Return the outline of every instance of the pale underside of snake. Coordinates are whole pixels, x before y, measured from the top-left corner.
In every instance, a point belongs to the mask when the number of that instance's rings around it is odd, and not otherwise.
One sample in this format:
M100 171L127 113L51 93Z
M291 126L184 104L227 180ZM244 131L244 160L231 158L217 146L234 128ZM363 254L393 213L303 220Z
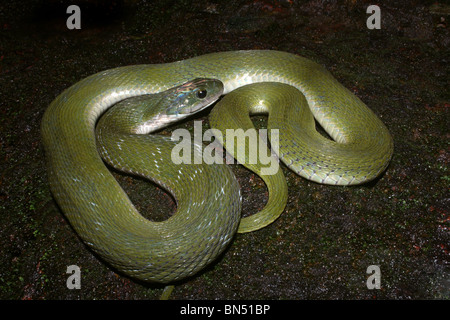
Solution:
M287 197L287 187L281 169L276 174L263 176L269 191L269 199L263 211L241 220L241 197L238 184L227 165L188 164L176 166L170 162L171 151L165 143L159 145L160 138L152 138L153 147L143 155L135 155L143 150L135 144L135 137L129 135L121 140L120 147L128 155L110 156L112 164L135 163L137 167L125 168L127 172L144 176L160 185L173 194L177 202L177 213L163 222L153 222L141 216L105 165L97 150L95 127L101 115L112 106L125 99L165 91L197 79L215 79L221 82L225 96L214 108L210 117L211 125L221 130L250 126L249 114L268 113L268 127L279 129L279 158L291 169L301 176L320 183L349 185L363 183L373 179L386 169L393 152L393 142L386 127L370 109L321 66L300 56L278 51L232 51L205 55L173 63L119 67L95 74L80 81L63 92L51 103L42 120L42 136L47 158L50 187L56 200L73 227L86 244L111 265L129 276L146 281L169 283L195 274L216 258L229 244L238 228L242 232L254 230L275 220L283 210ZM318 122L332 139L327 139L314 130L314 121ZM286 98L297 102L299 108L281 108ZM270 83L252 86L248 84ZM234 110L233 105L242 106Z

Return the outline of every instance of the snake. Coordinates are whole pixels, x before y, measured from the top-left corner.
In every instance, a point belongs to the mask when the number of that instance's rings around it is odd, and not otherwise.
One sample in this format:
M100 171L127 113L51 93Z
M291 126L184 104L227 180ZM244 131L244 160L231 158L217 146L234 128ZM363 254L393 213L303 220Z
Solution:
M269 190L269 198L264 208L260 212L245 218L241 217L242 196L234 175L227 165L187 164L175 165L166 158L172 155L164 143L175 143L167 138L148 138L151 147L145 156L139 155L143 148L135 140L135 133L147 138L153 129L152 122L165 122L169 115L189 115L210 105L219 95L223 96L211 112L210 119L212 126L219 130L248 126L253 114L268 114L268 132L278 129L277 139L270 133L270 143L279 142L279 154L272 157L281 159L288 167L301 176L319 183L338 185L356 185L375 179L386 169L393 153L393 141L386 126L359 98L341 84L321 65L298 55L280 51L264 50L247 50L212 53L170 63L134 65L119 67L99 72L85 78L69 87L53 100L45 112L41 124L41 133L46 157L49 185L55 200L80 238L109 265L130 277L149 282L170 283L192 276L216 259L230 244L236 232L252 232L254 223L268 224L274 221L284 209L287 199L287 186L281 169L262 177ZM100 117L118 104L127 104L126 99L160 100L165 100L168 92L182 105L188 96L197 93L196 103L206 95L207 99L195 107L178 107L166 102L162 117L151 115L152 121L146 119L134 134L124 133L112 143L131 154L115 156L108 148L99 146L96 125L101 125ZM144 176L170 192L176 200L178 210L166 221L152 221L142 216L111 173L109 164L133 174ZM298 108L281 107L287 102L283 98L297 101ZM328 136L315 132L316 121ZM201 147L193 145L194 152L202 152ZM135 100L128 109L138 109ZM97 131L109 131L107 124ZM223 139L225 148L232 141ZM235 104L243 107L233 112ZM131 163L131 168L123 168L125 163ZM240 160L247 166L245 156Z

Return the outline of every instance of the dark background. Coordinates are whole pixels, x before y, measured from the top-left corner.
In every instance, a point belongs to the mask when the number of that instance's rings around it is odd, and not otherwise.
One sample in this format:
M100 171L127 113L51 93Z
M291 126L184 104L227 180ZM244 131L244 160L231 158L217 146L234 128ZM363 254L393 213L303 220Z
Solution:
M123 65L171 62L211 52L244 49L277 49L307 57L325 66L343 84L362 99L386 124L394 138L395 152L388 170L375 182L355 187L330 187L307 181L283 168L288 181L289 197L286 210L276 222L260 231L236 236L231 246L216 262L196 276L177 284L171 299L446 299L450 298L449 261L449 109L449 6L443 1L404 1L312 0L308 1L278 0L144 1L42 1L2 2L0 6L0 271L0 299L157 299L163 290L161 286L140 283L119 274L106 265L81 242L54 201L48 187L39 127L42 116L49 103L62 91L79 80L98 71ZM153 212L155 216L167 217L176 210L172 198L158 187L124 175L115 174L141 212ZM264 184L258 177L237 166L233 166L244 195L244 215L261 209L267 196ZM81 267L81 290L69 290L66 286L66 267L73 264ZM66 8L73 3L81 7L81 30L68 30ZM381 30L368 30L366 7L375 3L381 8ZM368 290L366 269L369 265L379 265L381 270L381 290ZM257 118L255 122L264 126L265 118ZM193 123L187 122L181 126L191 127Z

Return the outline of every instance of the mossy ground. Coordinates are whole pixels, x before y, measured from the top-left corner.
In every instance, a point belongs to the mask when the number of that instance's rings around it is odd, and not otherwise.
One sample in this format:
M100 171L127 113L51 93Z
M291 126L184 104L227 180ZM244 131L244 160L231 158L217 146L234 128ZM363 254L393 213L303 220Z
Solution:
M366 185L354 187L330 187L309 182L284 169L289 189L289 198L286 210L276 222L260 231L236 236L231 246L215 263L198 275L178 284L170 298L179 299L448 299L450 294L449 261L449 102L449 9L435 1L378 1L381 11L381 30L368 30L366 25L368 1L309 0L301 1L244 0L199 2L177 1L74 1L33 1L0 4L0 76L2 81L0 106L0 173L0 245L2 252L0 263L0 299L156 299L164 287L137 282L118 274L83 245L54 201L48 187L39 127L44 110L58 94L75 82L98 71L123 65L170 62L210 52L243 49L278 49L305 56L323 64L342 83L362 99L386 124L394 138L395 152L389 168L379 179ZM123 175L116 176L139 207L145 210L158 209L162 218L175 210L173 199L157 187ZM267 195L265 187L259 178L237 166L233 166L244 193L244 215L262 208ZM77 3L82 11L82 30L66 29L66 6ZM66 267L73 264L81 266L81 290L66 289ZM379 265L381 270L381 290L368 290L366 268L371 265Z

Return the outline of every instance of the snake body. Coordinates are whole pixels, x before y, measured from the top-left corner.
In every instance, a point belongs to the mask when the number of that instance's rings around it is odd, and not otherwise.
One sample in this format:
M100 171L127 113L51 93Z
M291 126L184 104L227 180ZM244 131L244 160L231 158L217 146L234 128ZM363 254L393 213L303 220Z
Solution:
M105 260L124 273L142 280L168 283L194 274L217 257L229 243L237 227L240 209L240 193L236 189L237 185L228 169L221 168L221 181L216 183L207 165L199 171L208 171L203 175L194 170L195 182L186 168L176 172L170 165L159 160L158 151L147 164L158 166L162 178L171 180L165 186L178 197L191 198L194 206L202 202L206 205L202 212L211 214L203 217L190 218L191 211L178 203L177 213L165 222L150 222L139 214L100 158L96 148L95 125L102 113L117 102L131 97L162 92L196 78L207 78L221 80L225 94L249 84L264 82L286 83L301 92L314 117L335 142L320 140L331 153L336 152L344 156L336 158L308 151L307 142L300 146L305 155L289 158L292 146L282 150L286 163L300 174L318 182L337 184L355 184L371 180L386 168L393 151L392 140L385 126L366 105L338 82L321 66L307 59L289 53L274 51L234 51L209 54L173 63L129 66L112 69L89 76L67 89L52 102L43 117L41 129L47 158L50 187L59 205L80 237ZM348 158L336 145L346 145L350 151L356 151L356 156ZM222 193L204 197L208 189L217 189L217 184L222 184ZM299 134L298 130L282 138L283 126L280 130L280 141ZM310 143L318 143L307 133L302 133ZM297 166L293 164L298 158L306 159ZM280 116L281 124L288 117L288 113ZM366 148L367 144L375 145L376 149ZM224 218L224 212L232 216ZM312 155L312 160L307 159L308 154ZM228 105L224 98L221 103Z

